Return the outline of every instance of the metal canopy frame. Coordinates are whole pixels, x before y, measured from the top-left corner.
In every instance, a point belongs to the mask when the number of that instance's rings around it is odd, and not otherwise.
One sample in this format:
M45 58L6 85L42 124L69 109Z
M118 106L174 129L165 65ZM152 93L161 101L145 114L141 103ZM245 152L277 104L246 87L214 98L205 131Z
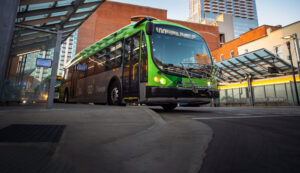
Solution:
M52 64L50 84L47 104L47 108L51 108L53 104L54 92L56 82L56 78L61 44L95 11L105 0L20 0L20 4L18 10L15 27L15 32L11 48L10 56L13 57L18 54L28 52L39 49L46 50L51 48L55 48L54 51L53 64Z
M58 31L62 31L62 38L61 42L64 42L86 19L106 0L20 0L20 4L18 10L16 21L16 28L11 51L11 55L14 55L28 51L40 49L49 49L55 47L55 43L53 44L55 38Z
M261 49L256 51L255 51L242 55L220 62L216 64L221 70L223 76L218 79L220 82L224 82L229 83L246 81L250 75L252 79L263 79L269 77L280 76L291 73L291 65L287 62L265 49ZM270 73L268 68L272 68L277 69L278 73Z

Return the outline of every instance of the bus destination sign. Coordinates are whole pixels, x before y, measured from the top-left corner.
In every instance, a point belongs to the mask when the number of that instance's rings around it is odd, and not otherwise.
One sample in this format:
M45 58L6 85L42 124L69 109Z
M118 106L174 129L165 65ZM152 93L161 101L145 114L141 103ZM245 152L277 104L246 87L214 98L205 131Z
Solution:
M172 26L160 25L156 25L155 28L155 32L161 34L173 36L185 38L186 39L199 40L199 36L196 34L188 30L181 28Z

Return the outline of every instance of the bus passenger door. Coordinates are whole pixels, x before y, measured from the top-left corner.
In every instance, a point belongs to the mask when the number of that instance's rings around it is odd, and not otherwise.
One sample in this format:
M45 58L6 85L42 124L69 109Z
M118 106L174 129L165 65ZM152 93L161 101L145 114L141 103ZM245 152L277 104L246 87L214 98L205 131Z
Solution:
M125 38L124 51L123 74L122 82L123 92L123 96L125 100L128 99L138 99L139 95L139 66L140 46L140 32L136 34L126 39Z

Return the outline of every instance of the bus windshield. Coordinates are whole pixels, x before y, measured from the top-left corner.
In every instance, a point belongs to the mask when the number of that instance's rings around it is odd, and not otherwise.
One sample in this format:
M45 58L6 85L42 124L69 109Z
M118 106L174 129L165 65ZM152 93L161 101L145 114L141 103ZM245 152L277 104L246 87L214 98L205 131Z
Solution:
M174 26L164 25L155 25L153 33L151 39L152 37L153 58L157 66L161 69L168 69L165 67L170 67L181 68L182 64L191 63L198 63L199 65L206 64L211 64L211 58L208 47L202 37L196 33L193 32L186 29Z

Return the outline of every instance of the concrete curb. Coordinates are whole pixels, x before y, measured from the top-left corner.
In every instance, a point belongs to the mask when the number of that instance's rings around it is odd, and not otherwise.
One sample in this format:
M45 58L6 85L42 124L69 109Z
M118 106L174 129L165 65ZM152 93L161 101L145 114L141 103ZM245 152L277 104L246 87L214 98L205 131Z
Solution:
M151 115L151 116L156 123L161 124L162 124L162 125L167 123L160 115L151 109L149 108L143 107L139 107L139 109L141 109Z

